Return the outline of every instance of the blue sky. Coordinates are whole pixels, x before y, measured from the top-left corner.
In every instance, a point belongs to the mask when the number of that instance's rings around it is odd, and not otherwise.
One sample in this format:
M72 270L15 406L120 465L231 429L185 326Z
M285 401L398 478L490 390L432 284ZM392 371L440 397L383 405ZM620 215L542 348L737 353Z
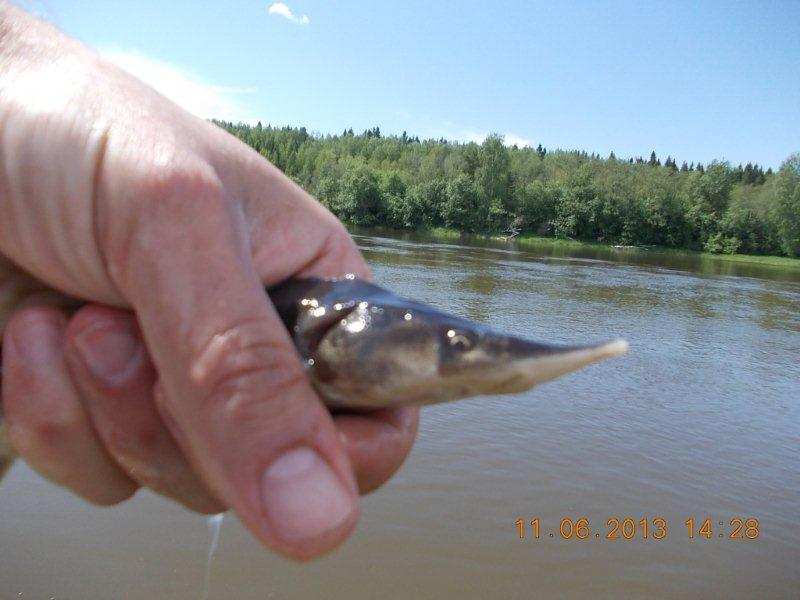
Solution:
M23 3L202 116L307 126L312 131L325 133L379 126L385 132L407 132L421 136L480 141L489 132L503 133L509 141L629 156L657 154L689 161L730 160L735 163L752 160L775 168L791 152L800 151L800 1L751 3L695 2L580 2L422 1L386 2L286 0L285 4L244 0L205 3L176 0L121 2L37 0Z

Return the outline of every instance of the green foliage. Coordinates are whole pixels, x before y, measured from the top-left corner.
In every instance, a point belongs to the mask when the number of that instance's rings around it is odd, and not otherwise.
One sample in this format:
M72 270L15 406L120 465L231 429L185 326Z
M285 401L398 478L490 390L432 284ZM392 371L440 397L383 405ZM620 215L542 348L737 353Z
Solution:
M432 228L444 225L442 210L446 196L446 181L442 179L433 179L411 187L406 194L406 202L413 217L408 222L405 228Z
M736 254L741 244L741 240L733 236L725 236L722 232L717 232L712 235L705 243L703 247L704 251L713 253Z
M344 220L360 226L371 226L381 223L384 218L384 201L376 174L364 163L354 160L345 170L337 193L329 203L330 209Z
M304 129L216 122L246 143L315 195L342 220L360 226L382 225L403 229L447 227L466 232L499 233L512 229L531 234L626 245L656 245L723 253L781 254L800 257L800 154L791 155L776 173L753 163L733 167L725 162L679 164L670 154L662 162L653 150L648 159L641 157L620 158L612 152L607 159L587 152L507 147L500 135L489 135L482 144L424 140L409 135L387 136L376 126L357 136L350 127L340 135L316 136Z
M556 215L553 223L555 236L560 237L582 239L598 239L598 234L602 237L602 224L605 204L597 192L591 172L589 163L580 166L576 172L569 178L565 193L560 201L556 206Z
M441 210L442 219L445 226L468 232L478 232L485 229L489 211L489 207L484 203L480 203L478 190L472 179L465 174L460 174L447 183Z
M531 231L541 235L552 233L553 225L556 215L556 208L560 203L563 192L560 186L552 182L546 182L537 179L517 186L517 197L516 202L518 223L523 231Z
M800 256L800 153L796 153L787 159L783 164L777 176L777 188L778 198L776 210L777 229L781 248L787 256Z

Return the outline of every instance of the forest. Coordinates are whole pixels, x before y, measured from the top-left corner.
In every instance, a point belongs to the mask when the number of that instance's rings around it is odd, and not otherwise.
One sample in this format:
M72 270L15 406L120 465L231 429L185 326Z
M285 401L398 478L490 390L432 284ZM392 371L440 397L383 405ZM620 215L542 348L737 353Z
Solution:
M734 166L723 160L700 164L681 162L671 156L659 158L654 151L647 157L603 157L583 151L506 146L501 135L489 135L482 144L420 139L407 134L384 136L378 127L356 134L350 128L337 135L314 135L302 127L277 127L213 121L255 149L322 202L345 223L364 227L379 226L401 229L430 229L443 227L469 233L548 236L618 245L659 246L709 252L800 256L800 152L787 157L777 171L752 163Z

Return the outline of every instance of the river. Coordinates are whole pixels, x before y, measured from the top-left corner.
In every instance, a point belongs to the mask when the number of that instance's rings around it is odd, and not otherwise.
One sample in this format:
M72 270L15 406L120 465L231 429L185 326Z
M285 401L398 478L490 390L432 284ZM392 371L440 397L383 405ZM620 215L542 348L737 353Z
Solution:
M594 249L565 251L550 245L520 249L359 235L357 239L379 282L396 291L495 327L545 341L579 343L623 336L632 344L629 356L583 370L519 396L481 398L424 409L418 442L405 466L387 486L363 500L363 519L352 540L332 555L308 565L293 565L262 551L232 516L225 520L210 574L209 598L261 599L476 598L586 597L615 598L686 597L797 598L800 586L800 271L674 255ZM145 492L114 510L92 508L44 482L19 463L0 489L0 597L4 599L202 599L209 537L204 520Z

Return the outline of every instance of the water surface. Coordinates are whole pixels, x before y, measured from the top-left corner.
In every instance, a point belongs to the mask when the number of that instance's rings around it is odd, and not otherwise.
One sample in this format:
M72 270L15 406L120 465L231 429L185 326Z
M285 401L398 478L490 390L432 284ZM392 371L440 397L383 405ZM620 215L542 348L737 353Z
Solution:
M226 519L211 575L210 598L323 598L330 599L391 598L670 597L793 598L800 594L800 278L792 271L748 265L708 267L697 258L633 253L525 250L359 236L358 240L379 282L399 292L501 329L548 341L574 343L623 336L631 342L631 355L567 377L520 396L483 398L425 409L418 442L404 469L388 486L364 500L364 518L355 536L338 553L309 565L295 566L263 552L234 519ZM64 598L188 599L202 597L208 537L205 521L147 493L112 511L89 508L18 465L0 490L0 598ZM666 539L605 539L609 517L662 518L669 524ZM558 527L564 518L590 520L591 534L586 540L562 539ZM732 517L759 519L757 539L729 539ZM684 520L712 518L712 538L689 537ZM518 539L516 519L541 519L540 539Z

